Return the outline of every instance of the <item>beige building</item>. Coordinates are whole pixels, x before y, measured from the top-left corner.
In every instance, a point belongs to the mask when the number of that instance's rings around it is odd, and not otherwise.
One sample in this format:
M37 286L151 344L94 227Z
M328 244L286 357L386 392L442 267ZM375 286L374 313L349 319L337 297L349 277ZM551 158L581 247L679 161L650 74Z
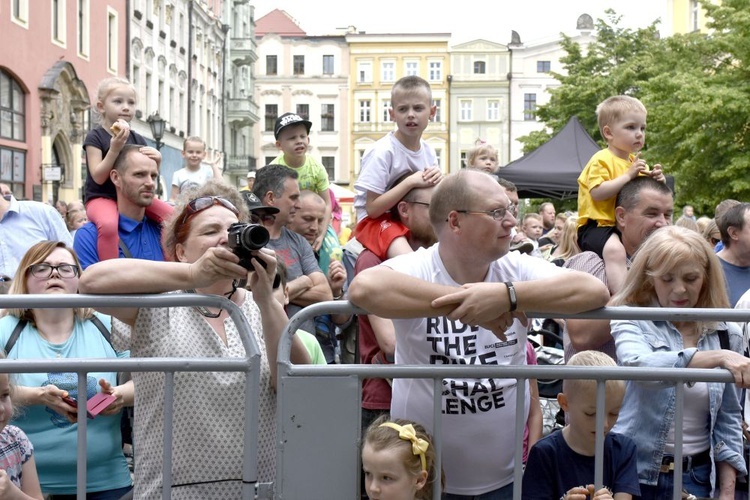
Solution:
M664 17L665 21L662 27L663 31L668 35L698 31L706 31L706 12L701 6L699 0L667 0L666 5L666 14Z
M350 107L352 111L351 132L351 144L352 160L349 171L349 180L352 185L359 172L362 157L367 149L376 141L396 128L388 114L391 87L401 77L411 75L419 76L431 83L433 102L437 109L433 122L429 124L422 137L436 152L439 165L444 172L449 172L448 101L448 77L451 71L448 43L451 35L446 33L402 34L375 34L359 33L352 30L346 36L350 51L351 83Z
M509 83L508 79L510 68L510 53L507 46L485 40L475 40L451 47L451 73L448 77L450 101L450 138L451 148L449 162L449 171L454 172L465 167L468 153L476 144L479 139L497 148L499 165L509 163L510 101Z

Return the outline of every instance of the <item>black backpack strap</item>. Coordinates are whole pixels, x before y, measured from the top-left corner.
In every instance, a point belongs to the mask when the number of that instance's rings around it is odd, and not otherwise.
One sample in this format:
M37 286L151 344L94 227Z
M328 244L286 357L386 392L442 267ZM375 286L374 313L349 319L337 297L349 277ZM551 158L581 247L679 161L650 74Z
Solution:
M22 330L24 329L28 322L24 319L20 319L11 334L4 348L6 356L7 356L16 343L19 337Z
M717 332L719 337L720 343L720 348L723 350L729 350L730 348L728 332L729 331L725 329L723 330L718 330Z
M118 245L120 249L123 253L125 258L132 258L132 254L129 249L125 244L122 239L118 239Z
M110 332L97 316L93 315L90 319L95 325L105 339L116 352L117 352L112 345Z

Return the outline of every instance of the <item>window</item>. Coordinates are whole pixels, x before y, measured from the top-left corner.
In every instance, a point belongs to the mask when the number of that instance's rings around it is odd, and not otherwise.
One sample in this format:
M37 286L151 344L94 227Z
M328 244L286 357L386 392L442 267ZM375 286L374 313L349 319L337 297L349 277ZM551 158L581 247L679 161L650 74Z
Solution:
M436 148L433 150L435 151L436 161L435 165L439 168L441 168L442 162L441 158L442 154L442 149Z
M463 151L460 151L460 166L462 169L467 168L468 154L469 153L465 150L461 150Z
M390 116L391 100L389 99L385 99L382 103L382 121L385 123L390 122L392 121Z
M20 197L23 195L23 184L25 181L25 166L26 152L2 147L0 147L0 182L9 184L15 196Z
M691 0L690 5L690 25L692 31L699 31L699 2L696 0Z
M273 156L266 156L265 159L265 165L271 165L275 159L277 157Z
M363 123L369 123L371 120L371 100L360 100L360 110L359 121Z
M546 73L550 72L551 68L551 62L549 61L537 61L537 73Z
M392 61L383 61L381 67L381 81L386 82L395 82L395 63Z
M485 74L486 72L486 65L485 61L475 61L473 70L474 74Z
M278 105L274 104L265 104L265 131L270 132L274 132L275 122L278 116Z
M309 105L307 104L297 104L296 107L296 114L297 114L301 117L306 120L309 120Z
M305 75L305 66L304 55L293 55L293 75Z
M24 94L19 84L7 73L0 68L0 137L20 141L25 141L25 99Z
M66 42L66 0L52 0L51 26L52 32L52 41L64 46Z
M321 104L321 131L331 132L335 130L334 125L334 104Z
M28 22L28 4L29 0L11 0L12 15L13 21L17 23L25 26Z
M323 55L323 75L334 75L334 55Z
M147 72L145 78L145 113L149 115L154 108L152 104L152 94L151 90L152 86L152 74Z
M440 81L442 80L442 62L438 61L433 61L429 63L429 80L433 82Z
M335 157L331 156L321 156L321 162L325 169L328 175L329 181L334 180L335 176Z
M417 61L406 61L405 64L405 76L418 76L419 70Z
M277 59L277 55L266 55L266 75L278 75Z
M357 78L357 83L372 83L372 63L368 61L358 61Z
M432 103L435 108L436 109L435 114L432 120L434 122L442 122L442 118L441 99L433 99Z
M118 31L117 12L108 7L107 38L107 67L110 72L116 73L118 62L117 58L118 50Z
M85 57L89 55L89 39L90 33L89 10L89 0L78 0L78 10L77 14L78 28L77 36L78 54Z
M536 93L524 93L524 121L535 121L536 99Z
M472 110L473 104L471 100L459 100L460 116L460 121L472 121Z
M487 121L500 121L500 100L487 100Z

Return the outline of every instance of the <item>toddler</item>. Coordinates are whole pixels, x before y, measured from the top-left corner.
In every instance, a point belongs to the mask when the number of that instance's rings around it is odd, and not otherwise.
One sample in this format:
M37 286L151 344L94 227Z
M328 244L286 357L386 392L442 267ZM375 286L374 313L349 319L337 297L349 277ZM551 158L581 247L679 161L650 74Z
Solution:
M179 194L189 189L202 186L210 179L215 178L213 179L222 180L222 172L220 166L222 156L220 152L209 164L204 163L206 156L206 144L204 140L196 136L191 136L184 140L182 154L185 161L185 167L176 171L173 175L171 186L170 201L175 201Z
M43 499L35 463L33 446L24 432L19 428L8 423L13 415L13 407L11 397L12 387L11 387L8 373L0 373L0 498L7 499ZM0 359L5 359L4 353L0 350Z
M363 439L362 461L365 477L365 488L370 500L428 500L432 498L432 486L437 476L435 468L435 452L430 437L421 425L401 419L389 422L386 416L381 416L369 426Z
M558 395L558 402L567 415L568 423L561 431L553 433L541 439L530 449L523 480L522 498L526 500L549 499L574 500L628 500L640 494L635 443L626 436L608 432L617 420L625 392L625 382L618 380L608 380L605 387L604 450L603 488L594 492L595 433L596 425L596 380L564 379L563 392ZM597 351L583 351L574 355L568 362L568 366L616 366L614 360L605 354Z
M651 171L640 155L640 150L644 147L647 110L638 99L625 95L610 97L600 104L596 110L600 131L607 144L606 148L594 154L578 178L578 244L582 251L593 251L603 259L609 288L612 294L617 293L624 282L627 269L627 255L615 225L615 205L617 194L628 181L640 175L647 175L661 182L666 182L659 163Z
M475 147L469 151L467 158L467 168L481 170L489 174L494 175L498 167L498 154L496 149L491 145L480 139L475 142Z
M531 242L534 245L530 255L537 257L542 257L539 247L538 241L543 232L543 225L541 215L534 213L529 213L524 216L521 231Z
M84 199L88 219L96 224L98 235L97 249L100 260L113 259L119 257L119 213L117 208L115 187L110 178L115 161L123 147L127 144L141 145L140 151L160 165L161 155L155 148L149 147L143 137L130 129L129 123L135 114L136 98L135 87L127 80L116 76L103 80L98 86L96 107L101 116L101 125L90 131L83 144L87 161L87 175L85 184ZM158 199L153 199L151 205L146 208L146 216L160 224L172 211L171 206Z

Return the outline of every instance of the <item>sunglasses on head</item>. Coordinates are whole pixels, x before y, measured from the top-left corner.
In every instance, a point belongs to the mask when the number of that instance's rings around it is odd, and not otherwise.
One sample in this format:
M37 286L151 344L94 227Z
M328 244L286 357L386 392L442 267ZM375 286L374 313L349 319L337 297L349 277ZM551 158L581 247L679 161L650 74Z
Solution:
M239 210L229 201L223 197L215 196L205 196L207 197L202 197L191 200L187 205L185 214L182 220L182 225L192 216L215 205L220 205L228 209L236 215L239 215Z

